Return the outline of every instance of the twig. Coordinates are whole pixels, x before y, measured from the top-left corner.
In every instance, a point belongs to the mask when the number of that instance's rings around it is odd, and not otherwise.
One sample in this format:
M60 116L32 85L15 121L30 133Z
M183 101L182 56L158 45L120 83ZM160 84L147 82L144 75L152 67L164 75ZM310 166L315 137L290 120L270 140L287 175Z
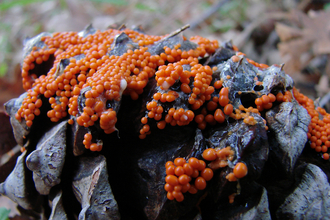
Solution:
M14 147L9 151L5 154L1 156L0 157L0 166L1 166L9 161L16 153L20 151L21 147L18 145L17 145Z
M199 25L205 20L208 18L220 9L225 3L229 2L229 0L224 0L220 1L214 5L213 5L207 10L198 18L191 22L191 29L194 29Z
M159 41L160 42L165 41L165 40L178 34L189 28L191 26L188 24L184 25L186 26L181 27L181 28L174 31L164 38Z
M182 27L179 29L178 29L171 33L167 36L169 38L178 34L182 32L190 27L190 24L186 24L186 25Z

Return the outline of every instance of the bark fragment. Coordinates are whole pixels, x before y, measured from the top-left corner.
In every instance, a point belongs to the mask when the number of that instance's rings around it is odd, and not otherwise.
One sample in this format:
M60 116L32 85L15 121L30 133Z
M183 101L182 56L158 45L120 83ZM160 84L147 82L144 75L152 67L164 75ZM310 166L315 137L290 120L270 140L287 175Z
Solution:
M28 156L26 160L26 164L29 169L33 172L33 179L35 183L36 188L39 193L43 195L48 195L51 188L61 182L61 175L65 160L66 152L66 137L67 121L63 121L52 128L52 129L45 133L38 143L35 150L31 152Z
M305 171L299 184L292 194L287 197L277 212L277 219L326 219L330 216L330 198L329 200L330 188L329 183L325 174L320 168L312 164L307 164Z
M79 215L78 219L105 219L120 219L120 216L117 203L112 193L112 191L108 181L108 176L105 157L101 155L93 157L81 157L76 161L78 166L74 173L72 185L74 193L78 201L81 203L82 209Z
M284 167L285 171L288 173L292 172L295 164L300 155L304 148L307 141L308 126L310 122L310 117L305 108L301 106L295 101L291 102L283 102L278 106L271 110L266 113L266 119L273 136L270 137L270 144L272 148L272 153L279 162L279 165Z

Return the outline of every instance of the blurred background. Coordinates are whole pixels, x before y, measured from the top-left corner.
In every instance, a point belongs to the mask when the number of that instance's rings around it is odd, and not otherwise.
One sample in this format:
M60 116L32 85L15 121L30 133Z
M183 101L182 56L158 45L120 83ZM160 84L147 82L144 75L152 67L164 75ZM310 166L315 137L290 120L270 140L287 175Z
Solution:
M247 57L260 63L273 64L284 64L284 71L294 79L296 86L306 95L316 100L329 111L330 91L329 87L330 67L329 57L330 51L330 2L325 0L183 0L84 0L0 0L0 110L3 110L3 103L20 95L23 91L20 76L20 63L22 59L22 51L24 39L34 36L42 32L80 31L90 24L96 28L102 30L124 24L129 28L133 26L141 26L148 35L161 35L168 34L187 24L192 26L183 33L188 37L197 35L221 42L231 40ZM6 217L9 209L14 209L15 205L10 206L7 201L0 197L0 220L2 215ZM16 213L12 212L11 216Z

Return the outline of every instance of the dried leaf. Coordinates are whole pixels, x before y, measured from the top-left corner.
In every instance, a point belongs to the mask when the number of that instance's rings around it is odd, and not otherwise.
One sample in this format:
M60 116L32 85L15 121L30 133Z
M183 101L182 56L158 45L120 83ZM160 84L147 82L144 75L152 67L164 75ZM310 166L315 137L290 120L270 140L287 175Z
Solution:
M40 194L45 195L49 194L50 189L61 182L61 175L64 164L66 153L66 137L67 121L63 121L55 126L50 130L44 134L44 135L38 143L35 150L31 152L28 156L26 160L26 164L29 169L33 172L33 178L37 190Z
M282 23L276 23L275 25L275 29L279 36L281 41L286 41L291 40L295 38L301 37L302 35L302 31L300 29L286 25Z
M278 46L282 56L285 60L286 65L284 70L290 75L296 72L299 72L306 67L310 60L315 56L330 53L330 37L329 39L330 27L328 24L330 17L330 13L325 11L321 11L310 13L307 15L298 10L292 10L290 14L291 19L287 21L291 25L286 25L282 23L276 23L276 30L282 42Z
M284 71L288 74L292 75L297 72L300 72L300 70L306 67L308 63L309 62L301 62L301 55L304 54L308 54L311 58L311 54L309 54L309 51L311 44L304 39L296 39L296 40L285 42L281 42L278 44L278 48L283 59L285 64L284 69Z

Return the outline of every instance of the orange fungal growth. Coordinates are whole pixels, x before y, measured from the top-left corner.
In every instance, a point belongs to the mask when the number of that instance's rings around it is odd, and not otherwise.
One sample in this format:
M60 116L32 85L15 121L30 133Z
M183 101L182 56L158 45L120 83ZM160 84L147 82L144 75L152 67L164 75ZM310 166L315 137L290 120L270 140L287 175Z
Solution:
M167 196L169 200L174 200L171 198L175 198L179 202L183 201L184 197L183 193L188 193L195 194L199 190L204 190L207 184L206 181L210 181L213 176L213 170L209 168L206 168L206 164L203 160L199 160L194 157L189 158L188 162L183 158L177 157L179 158L175 158L174 162L168 160L165 165L166 173L164 189L168 192ZM203 154L208 156L213 149L213 157L217 157L214 149L210 148Z
M195 181L195 187L199 190L204 190L206 187L206 180L202 177L197 177Z
M222 87L222 83L224 83L220 80L216 80L218 81L215 81L213 85L215 89L220 89Z
M237 56L235 55L231 57L231 58L233 62L237 62L241 59Z
M311 121L308 127L308 131L307 136L310 143L310 147L319 153L322 153L322 158L325 160L329 160L329 156L328 149L330 146L330 142L328 139L328 135L330 134L330 130L328 129L330 121L330 114L326 112L323 108L319 107L315 108L314 102L306 96L300 93L297 89L293 88L292 93L287 92L283 95L283 101L290 101L294 97L298 102L301 105L306 109L311 118Z
M192 157L192 158L189 159L188 162L191 167L195 169L197 169L199 166L199 162L197 158Z
M224 108L224 112L226 115L230 115L233 111L233 105L231 104L227 104Z
M204 150L203 155L202 155L205 160L212 161L216 159L217 157L216 151L212 148L207 148L209 149Z
M224 160L228 158L230 157L228 156L232 156L234 155L234 151L232 150L230 146L227 147L222 149L217 150L217 157Z
M220 168L222 168L228 166L228 161L232 161L233 160L234 152L230 146L225 147L227 148L217 149L216 150L217 158L208 165L212 170L216 170Z
M194 49L183 51L179 43L172 48L164 46L164 52L157 55L151 55L147 46L152 45L164 38L166 36L151 36L127 29L120 30L110 29L103 32L99 31L83 36L76 32L70 32L56 33L41 37L44 48L35 47L25 58L22 67L22 75L23 87L29 92L24 100L21 107L15 116L17 120L24 119L27 126L32 127L34 118L40 114L41 101L40 96L44 96L51 105L51 109L47 114L51 121L56 122L70 116L69 124L73 124L75 119L80 126L89 127L100 120L100 126L107 135L116 130L116 111L104 105L108 101L120 101L122 95L130 95L133 100L137 99L147 85L149 78L155 77L159 86L167 92L153 94L157 105L157 110L152 102L148 117L142 118L141 123L145 125L139 134L143 139L150 131L147 126L149 117L159 121L157 127L163 130L167 122L179 126L187 125L194 117L194 113L189 109L185 109L175 121L170 119L160 121L165 118L163 107L157 102L174 102L180 96L176 91L167 90L176 82L182 83L181 90L185 93L191 95L191 101L195 103L192 109L198 109L205 101L209 100L214 88L210 86L213 71L210 67L199 64L198 58L213 53L219 46L217 41L213 41L200 37L193 37L189 40L199 45ZM129 39L139 45L133 47L120 55L112 55L112 49L115 43L115 38L120 34L125 34ZM53 62L52 68L46 73L38 77L33 71L45 62ZM82 89L90 88L83 94L85 101L82 112L78 112L78 99ZM65 60L67 61L59 74L58 65ZM190 70L184 70L182 65L190 65ZM194 83L193 87L189 86L190 82Z
M168 175L167 177L166 175L165 181L170 184L170 185L175 186L179 184L178 179L176 176L172 175Z
M167 161L165 165L165 168L170 167L168 166L173 165L175 164L171 161Z
M222 123L225 121L225 116L222 110L221 109L217 109L214 114L214 118L217 122Z
M101 151L102 149L102 144L96 143L92 143L89 147L90 150L93 151Z
M238 179L242 178L247 175L248 171L247 166L244 164L246 163L240 162L236 164L233 170L233 172L236 178Z
M229 202L230 204L234 203L235 195L236 197L237 193L234 193L228 196Z
M209 168L205 168L201 173L201 176L207 181L211 180L213 177L213 170Z
M237 181L237 179L235 175L233 174L235 173L230 172L232 173L229 173L226 177L227 180L231 182L233 182Z
M199 160L194 157L189 158L188 162L183 158L178 157L174 159L174 162L168 160L165 165L166 173L164 189L168 192L167 195L168 199L171 200L175 199L179 202L184 200L184 195L182 194L188 192L192 194L196 194L200 190L204 190L207 186L207 181L209 181L213 178L214 174L214 170L228 166L228 161L232 161L234 158L234 151L230 146L221 149L217 149L209 148L204 150L202 155L205 160L210 161L208 166L204 160ZM240 162L234 168L233 172L229 173L226 177L229 181L237 181L237 179L244 177L247 173L247 168L244 163Z
M174 164L177 166L183 166L186 162L187 161L183 158L177 158L174 160Z

